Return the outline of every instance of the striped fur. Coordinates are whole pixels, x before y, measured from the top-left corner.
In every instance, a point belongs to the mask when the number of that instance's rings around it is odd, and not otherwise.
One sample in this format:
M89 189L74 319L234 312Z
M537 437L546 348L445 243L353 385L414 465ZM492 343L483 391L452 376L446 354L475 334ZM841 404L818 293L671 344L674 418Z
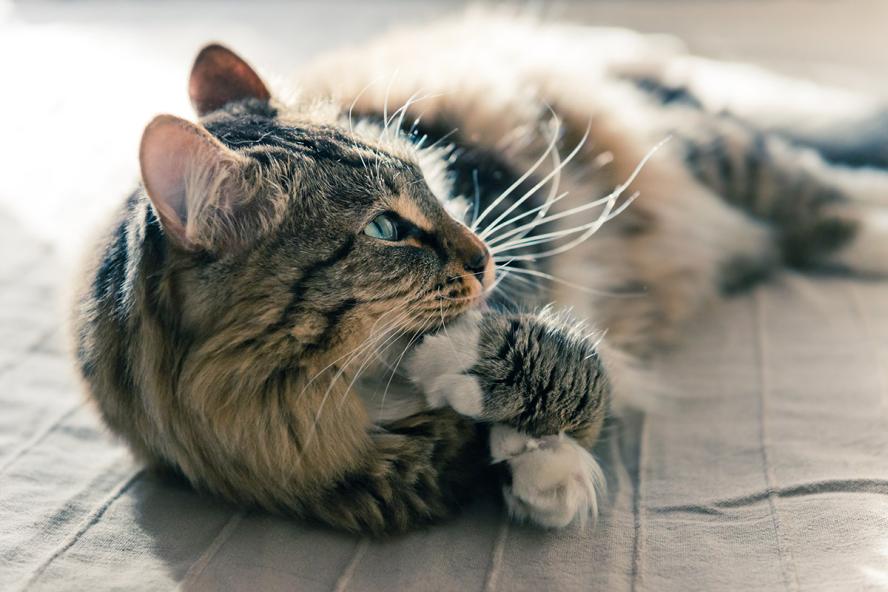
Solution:
M724 110L700 82L708 67L642 38L477 15L425 30L391 35L366 47L332 54L301 72L299 98L289 105L273 99L250 67L222 47L210 46L199 55L189 88L201 118L199 126L166 116L151 125L197 147L187 163L142 162L146 182L127 199L87 265L73 316L78 364L86 386L106 421L147 464L175 469L196 486L243 504L322 521L340 528L377 534L407 530L449 516L465 499L498 482L512 514L546 526L563 526L596 510L603 478L590 453L612 399L632 395L633 377L621 350L647 354L676 337L683 323L725 288L786 263L888 275L888 173L847 168L819 144L738 110ZM397 243L384 243L362 231L382 211L410 231ZM551 300L607 331L606 339L539 305ZM177 194L162 174L185 167L190 171ZM469 263L489 251L500 269L494 286L492 263L480 271ZM632 176L651 147L668 134L674 138ZM600 225L636 191L641 195L622 216ZM589 228L600 231L562 252L558 247ZM623 194L587 207L631 176ZM143 153L143 159L164 154L163 146ZM218 158L203 167L201 150Z

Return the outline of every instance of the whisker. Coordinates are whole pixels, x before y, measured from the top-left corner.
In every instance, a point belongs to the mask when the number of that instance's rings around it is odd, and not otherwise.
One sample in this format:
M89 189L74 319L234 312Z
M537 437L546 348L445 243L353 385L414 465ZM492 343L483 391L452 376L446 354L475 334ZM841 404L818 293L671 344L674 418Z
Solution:
M322 374L342 360L350 356L365 345L369 339L374 338L374 332L377 325L388 315L395 312L398 312L398 309L391 309L381 314L371 327L368 333L368 337L354 349L334 360L313 376L305 385L297 398L300 398L311 384ZM399 315L393 322L400 322L400 316Z
M554 204L568 196L569 192L565 191L542 204L524 212L499 225L498 228L503 228L516 222L521 219L534 214L536 212L545 209L538 218L543 217ZM525 229L529 230L539 225L534 220L518 229L512 229L518 231ZM486 240L487 244L499 242L502 237L494 237ZM541 221L541 223L549 222L549 219ZM601 202L602 204L607 199L602 199ZM517 233L510 233L510 236Z
M521 184L539 168L549 155L556 147L558 134L561 128L560 119L556 119L556 130L553 134L553 138L544 152L534 164L487 207L473 223L471 229L476 230L481 221L489 214Z
M559 162L559 165L517 200L490 225L485 231L481 233L481 237L484 238L493 232L497 227L496 225L505 218L513 211L533 195L546 183L555 176L560 174L564 167L568 165L576 156L585 144L591 131L591 121L587 126L584 134L577 144L564 160ZM555 148L555 154L559 153Z
M670 136L663 139L650 150L646 154L634 169L628 178L603 199L609 199L603 211L596 220L588 225L588 231L567 244L552 250L537 254L516 256L520 260L536 260L540 258L547 257L562 253L580 244L597 232L603 224L613 219L625 210L638 196L638 192L632 195L611 214L615 202L628 187L637 177L645 165L662 146L672 138ZM549 221L563 217L565 212L544 218L543 221ZM498 238L501 240L515 231L511 231ZM584 208L592 204L586 204L578 208Z
M495 238L488 240L487 243L491 247L519 233L524 230L531 230L542 224L548 223L594 208L612 201L619 196L613 192L603 197L598 199L552 215L542 219L532 221L519 227L506 232ZM568 194L563 193L557 199L561 199ZM519 237L511 240L519 240L524 237ZM531 239L536 237L530 236Z
M562 246L540 253L536 253L529 255L514 255L515 260L527 260L536 261L540 259L558 255L574 248L587 240L592 236L606 223L614 219L632 204L639 194L636 193L631 196L617 209L613 210L616 198L609 201L601 215L593 222L588 225L588 230L578 237ZM502 249L501 252L508 249Z
M553 170L556 173L552 180L550 190L543 203L539 208L539 212L536 217L537 219L545 217L553 205L569 193L564 191L559 197L558 192L560 187L563 169L566 163L562 162L559 150L553 150ZM516 221L514 216L510 222L503 222L500 227L508 226ZM490 234L492 234L496 228L488 228ZM555 114L553 109L547 105L554 117Z
M417 150L422 149L425 142L428 138L428 134L424 134L416 144L416 146Z
M400 112L398 123L395 127L396 133L402 131L404 119L407 113L407 110L412 106L428 99L439 97L444 95L444 93L437 93L427 94L423 96L415 97L420 93L417 91L396 111L390 116L392 121L398 114ZM414 126L417 124L415 119Z
M517 248L522 248L553 241L568 235L586 230L600 222L597 217L594 221L574 227L550 232L521 239L516 239L499 245L491 249L491 253L498 253ZM638 191L629 196L626 200L619 208L609 215L605 222L615 217L640 195ZM610 203L611 199L609 196L608 200Z
M399 114L403 114L417 96L421 91L421 89L415 92L406 100L404 104L391 114L390 118L386 119L384 122L384 126L387 130L392 122ZM399 128L403 121L403 116L399 122Z
M472 218L472 225L473 225L478 216L480 204L480 187L478 177L478 168L474 169L472 174L474 186L474 204Z
M595 289L568 281L553 275L536 270L521 268L514 268L512 271L517 274L526 274L537 278L541 278L573 288L592 295L605 296L617 298L632 298L646 296L645 292L631 293L621 293L604 290ZM532 280L516 275L512 279L523 281L533 286L537 286Z
M313 427L302 446L303 453L307 450L317 432L317 428L326 403L333 388L338 380L354 360L365 351L373 349L383 337L393 330L397 332L396 324L405 318L409 316L411 311L407 310L399 317L397 321L390 323L384 331L380 333L376 340L366 339L357 353L354 353L342 366L332 379L318 406L313 423ZM301 462L303 456L301 453L296 462Z
M352 114L353 116L353 111L357 103L367 90L378 81L382 76L378 76L373 79L365 86L364 86L354 98L351 103L348 111L348 115L349 131L353 133L354 131Z
M426 148L426 150L431 150L444 142L448 138L454 134L457 133L459 128L454 128L448 132L436 140L436 141ZM423 139L425 139L425 135Z
M384 409L385 399L402 360L413 344L424 333L421 331L416 331L404 348L397 360L387 382L382 395L379 406L380 412ZM434 315L430 315L423 323L424 326Z
M398 74L399 70L396 68L392 74L388 84L384 98L383 107L383 129L380 134L380 138L384 135L388 128L388 103L392 86Z
M349 383L344 390L337 406L337 410L341 409L351 390L366 367L373 358L377 359L406 332L402 330L397 330L384 342L373 349L365 356L364 360L360 365Z
M414 120L408 132L409 135L413 135L420 122L422 118L422 114L419 114Z

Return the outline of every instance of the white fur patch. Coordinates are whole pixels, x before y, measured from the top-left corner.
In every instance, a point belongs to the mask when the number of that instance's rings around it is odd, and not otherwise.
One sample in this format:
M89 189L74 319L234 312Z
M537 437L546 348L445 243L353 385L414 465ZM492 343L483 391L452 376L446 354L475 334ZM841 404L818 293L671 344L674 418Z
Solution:
M426 394L428 401L437 401L440 407L444 401L460 414L472 417L481 417L483 410L483 396L480 386L474 376L464 374L455 375L448 374L439 377L433 381Z
M480 313L469 313L455 323L439 333L427 337L414 351L406 363L407 372L413 382L418 385L425 395L428 403L433 408L449 405L457 412L472 417L479 417L483 410L483 395L477 379L465 373L477 363L478 351Z
M874 208L867 211L861 219L858 233L851 242L834 257L833 261L855 272L867 275L882 276L888 276L888 211L879 211Z
M491 453L495 461L507 461L512 471L512 484L503 488L504 497L510 514L517 519L528 520L547 528L562 528L577 520L583 526L590 515L595 520L598 513L598 495L605 491L605 479L602 470L592 455L569 436L563 435L532 438L507 426L497 425L492 428L490 439Z

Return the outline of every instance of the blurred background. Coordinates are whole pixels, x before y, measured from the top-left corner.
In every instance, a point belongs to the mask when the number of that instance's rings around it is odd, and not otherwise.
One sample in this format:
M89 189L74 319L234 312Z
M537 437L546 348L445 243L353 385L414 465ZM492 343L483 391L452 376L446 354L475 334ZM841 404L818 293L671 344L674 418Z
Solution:
M56 2L0 0L0 63L4 80L0 88L0 127L4 140L0 146L0 228L15 227L63 257L75 252L83 234L134 185L137 173L137 147L142 127L158 112L193 117L186 95L187 75L196 50L212 39L229 45L250 61L272 82L286 78L304 61L332 47L360 42L391 27L409 27L463 10L462 2L426 0L253 2L64 1ZM739 0L735 1L593 0L569 2L525 2L514 5L528 12L577 23L626 27L648 32L677 35L695 54L756 63L785 73L888 97L888 53L885 49L888 3L881 0ZM21 243L4 232L3 248L15 249Z

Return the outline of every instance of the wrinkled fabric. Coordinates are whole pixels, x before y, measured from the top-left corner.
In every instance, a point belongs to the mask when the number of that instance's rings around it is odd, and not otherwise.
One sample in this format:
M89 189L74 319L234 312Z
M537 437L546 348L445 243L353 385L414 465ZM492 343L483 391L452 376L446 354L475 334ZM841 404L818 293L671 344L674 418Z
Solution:
M626 409L609 422L597 451L608 475L609 497L597 526L548 532L508 522L496 501L480 500L455 520L421 532L384 541L369 541L265 514L247 513L190 490L185 484L143 472L120 443L111 438L80 394L64 350L57 308L59 267L51 250L19 232L9 218L0 217L0 305L0 590L63 590L333 590L561 590L656 591L888 589L888 284L841 278L810 278L789 273L753 292L716 305L685 331L681 345L652 363L665 392L643 410Z

